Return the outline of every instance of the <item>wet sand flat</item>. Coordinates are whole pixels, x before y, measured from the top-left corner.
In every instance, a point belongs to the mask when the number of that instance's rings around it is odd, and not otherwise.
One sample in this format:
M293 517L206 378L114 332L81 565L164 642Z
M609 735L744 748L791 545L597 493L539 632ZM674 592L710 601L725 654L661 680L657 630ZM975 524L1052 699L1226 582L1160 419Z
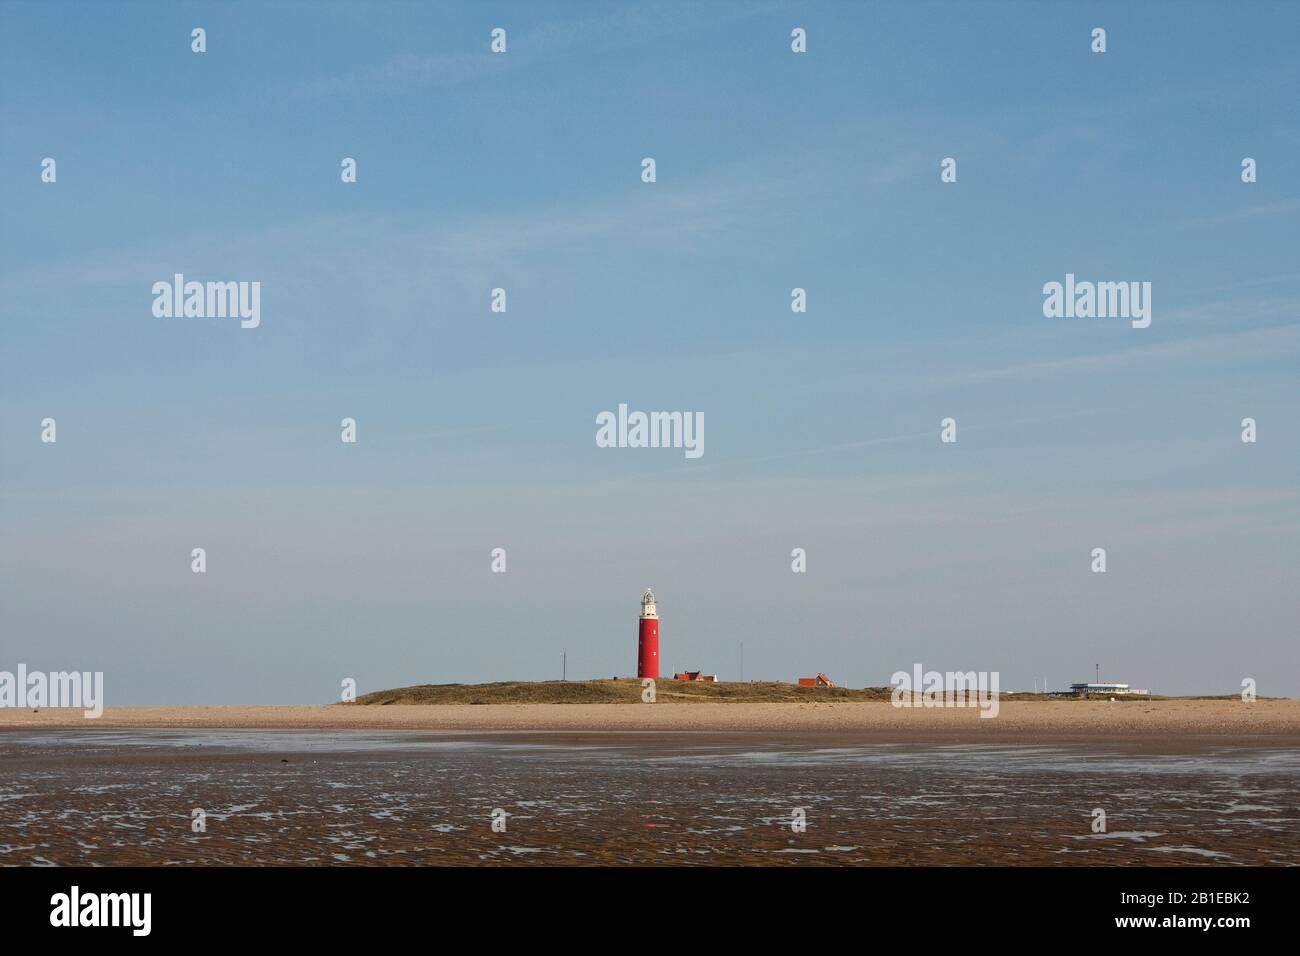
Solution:
M894 708L888 702L323 706L111 708L95 721L68 710L0 710L0 864L185 865L282 864L1001 865L1300 865L1300 701L1006 701L995 718L981 718L977 708ZM1097 807L1107 812L1106 833L1092 832ZM195 808L205 811L206 832L190 829ZM491 814L506 812L506 832L492 831ZM792 829L796 809L804 813L807 829Z
M1109 739L1117 737L1278 737L1300 742L1300 700L1260 700L1248 703L1237 700L1085 701L1019 701L1002 699L997 717L981 718L979 708L895 708L887 702L777 703L434 705L363 706L359 705L106 708L99 719L85 719L80 711L0 709L0 728L170 728L488 730L517 731L683 731L852 733L864 739L968 739L972 740Z
M1135 737L1051 744L1003 743L863 742L858 733L762 732L295 730L56 729L46 727L0 732L0 864L181 865L286 864L339 865L572 865L577 864L740 865L1293 865L1300 864L1300 748L1213 738ZM1092 830L1096 808L1106 811L1106 833ZM504 833L491 828L493 810L507 813ZM193 810L203 809L206 830L192 832ZM806 829L791 826L801 812Z

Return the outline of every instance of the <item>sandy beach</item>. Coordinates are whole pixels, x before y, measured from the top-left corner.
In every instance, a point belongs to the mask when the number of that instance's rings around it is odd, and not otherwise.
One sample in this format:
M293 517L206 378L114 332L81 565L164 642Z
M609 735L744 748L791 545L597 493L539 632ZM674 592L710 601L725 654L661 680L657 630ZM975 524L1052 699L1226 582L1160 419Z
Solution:
M1300 742L1300 700L1259 700L1248 704L1237 700L1081 701L1003 701L995 718L981 718L978 708L896 708L885 702L616 704L223 706L107 708L99 719L86 719L78 709L0 710L0 730L54 728L264 729L482 731L570 731L813 732L860 735L865 739L958 739L997 740L1227 737L1269 737L1277 745Z

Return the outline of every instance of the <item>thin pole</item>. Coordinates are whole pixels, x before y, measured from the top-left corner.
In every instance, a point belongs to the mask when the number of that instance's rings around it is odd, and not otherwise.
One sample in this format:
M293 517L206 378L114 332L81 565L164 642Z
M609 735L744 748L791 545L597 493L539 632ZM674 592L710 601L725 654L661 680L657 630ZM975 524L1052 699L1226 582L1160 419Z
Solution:
M563 652L562 665L562 680L567 680L567 651Z

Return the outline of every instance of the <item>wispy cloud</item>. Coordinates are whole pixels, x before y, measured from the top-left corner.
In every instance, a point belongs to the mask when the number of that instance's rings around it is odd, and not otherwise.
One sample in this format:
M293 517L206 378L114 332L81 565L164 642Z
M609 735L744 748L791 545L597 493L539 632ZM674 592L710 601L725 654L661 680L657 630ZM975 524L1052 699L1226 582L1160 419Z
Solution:
M1075 356L958 373L945 379L948 384L962 384L1047 378L1061 375L1135 367L1150 368L1159 363L1212 361L1218 363L1261 359L1300 351L1300 323L1215 335L1198 336L1104 353Z
M1287 198L1268 203L1229 210L1219 213L1182 220L1178 225L1185 228L1225 225L1235 223L1255 221L1280 216L1300 214L1300 198Z
M293 88L293 96L310 97L389 95L413 92L432 87L451 86L532 67L582 51L608 52L684 31L697 32L731 20L773 12L779 7L770 3L713 2L707 5L680 3L632 6L600 15L549 23L520 34L508 34L508 52L503 55L491 54L486 33L479 51L426 54L402 53L379 65L332 76L318 77Z

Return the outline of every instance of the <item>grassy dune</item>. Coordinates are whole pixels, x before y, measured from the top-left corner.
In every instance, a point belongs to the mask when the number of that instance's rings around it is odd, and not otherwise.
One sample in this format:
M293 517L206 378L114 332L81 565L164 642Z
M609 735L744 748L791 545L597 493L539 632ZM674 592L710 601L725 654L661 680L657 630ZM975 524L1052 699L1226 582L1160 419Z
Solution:
M418 685L375 692L359 697L355 703L366 705L420 704L522 704L641 703L641 681L634 679L606 679L583 681L519 681L477 684ZM889 688L850 689L806 687L780 682L691 682L660 678L656 685L657 703L725 702L780 703L889 700Z
M426 684L378 691L359 697L355 704L374 705L629 704L641 703L642 688L638 679L619 679L552 681L517 681L475 684ZM692 682L661 678L657 681L656 698L658 703L799 703L865 701L889 701L892 690L887 687L858 689L806 687L782 682ZM1115 702L1132 705L1175 699L1233 702L1237 696L1170 698L1155 695L1151 697L1118 697ZM1063 703L1074 698L1022 692L1018 693L1003 692L1003 701L1039 701ZM1105 695L1097 695L1096 700L1106 700Z

